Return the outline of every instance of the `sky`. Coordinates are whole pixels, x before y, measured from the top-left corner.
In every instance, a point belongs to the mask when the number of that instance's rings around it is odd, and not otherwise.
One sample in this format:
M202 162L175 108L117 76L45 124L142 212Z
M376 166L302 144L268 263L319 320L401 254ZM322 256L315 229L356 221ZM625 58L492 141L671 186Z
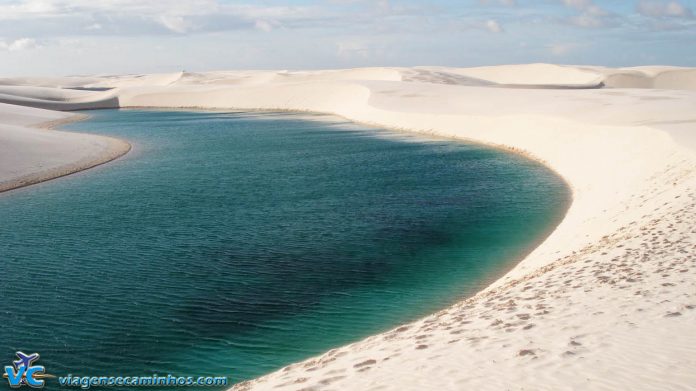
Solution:
M105 74L240 69L315 69L372 66L407 66L424 65L469 66L540 62L615 66L662 65L696 66L696 0L423 0L265 0L0 0L0 76Z

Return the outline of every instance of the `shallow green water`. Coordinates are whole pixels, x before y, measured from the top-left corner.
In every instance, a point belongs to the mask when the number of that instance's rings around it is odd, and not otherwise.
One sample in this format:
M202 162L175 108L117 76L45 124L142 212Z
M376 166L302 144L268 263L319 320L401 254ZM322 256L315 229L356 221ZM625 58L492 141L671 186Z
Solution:
M96 169L0 196L0 291L2 295L0 331L0 361L8 366L16 350L41 353L41 362L51 374L97 375L225 375L235 383L422 316L480 289L557 222L567 204L568 192L561 180L541 165L514 155L476 145L407 135L350 124L333 117L264 113L113 111L93 112L91 120L69 125L68 129L119 136L133 142L135 149L125 158ZM59 388L49 380L49 389Z

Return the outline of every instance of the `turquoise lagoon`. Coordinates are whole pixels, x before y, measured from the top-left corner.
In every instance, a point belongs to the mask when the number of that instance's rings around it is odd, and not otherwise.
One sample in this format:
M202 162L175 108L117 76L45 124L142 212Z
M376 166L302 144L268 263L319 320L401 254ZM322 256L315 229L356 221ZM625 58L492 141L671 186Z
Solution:
M235 383L421 317L478 291L510 267L559 222L568 205L569 192L563 181L546 167L522 157L480 145L409 135L352 124L332 116L277 113L108 110L91 112L90 120L68 125L66 129L114 136L129 140L135 147L129 155L112 163L68 177L0 195L0 258L1 282L0 358L9 366L15 351L39 352L48 373L59 375L224 375ZM57 382L48 380L48 389L57 389Z

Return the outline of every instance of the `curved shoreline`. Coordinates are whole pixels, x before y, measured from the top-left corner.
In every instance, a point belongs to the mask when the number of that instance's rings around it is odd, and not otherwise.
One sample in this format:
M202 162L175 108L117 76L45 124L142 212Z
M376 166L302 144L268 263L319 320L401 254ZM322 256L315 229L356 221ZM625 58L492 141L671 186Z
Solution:
M579 261L590 262L601 270L611 270L615 267L606 255L612 250L608 246L635 222L630 221L631 215L625 213L622 219L611 217L612 212L626 209L644 211L643 219L648 226L654 224L645 217L651 215L645 207L634 202L633 198L653 194L654 178L668 180L672 167L681 167L690 173L678 182L669 182L679 194L687 189L693 180L694 164L692 154L680 148L662 132L653 129L621 128L611 129L617 137L606 137L606 127L569 122L554 118L530 118L531 122L542 129L558 127L572 129L574 137L576 132L590 133L596 128L597 138L587 151L598 160L594 168L591 160L585 164L568 166L568 156L563 156L574 147L584 153L582 145L549 143L545 144L531 143L503 134L502 139L485 133L462 134L451 127L465 127L468 120L465 116L450 122L439 117L401 112L386 113L369 103L353 111L348 103L334 110L316 109L325 105L317 102L315 107L308 102L299 110L291 104L285 106L274 103L257 104L256 108L267 110L289 109L293 111L316 111L341 116L352 121L385 128L455 138L507 149L531 157L549 167L564 179L572 191L573 201L564 217L555 230L507 273L474 296L426 318L330 351L326 353L286 367L260 378L238 384L232 389L290 389L309 388L323 389L330 385L339 389L413 389L412 384L419 383L431 388L442 387L452 390L447 368L463 366L474 368L486 365L494 372L487 372L489 381L481 383L465 381L468 386L495 390L525 383L529 376L532 361L528 358L550 360L556 365L563 365L562 361L549 356L550 347L540 349L527 341L511 352L492 347L486 350L493 355L484 355L487 365L476 357L467 357L472 363L468 365L457 362L468 352L447 347L455 339L447 341L448 332L458 321L479 312L478 328L473 329L468 341L479 341L493 337L480 334L506 332L507 328L494 327L500 319L490 323L492 316L487 309L489 303L509 296L508 292L518 290L521 298L528 286L521 286L523 282L558 279L555 274L567 275L566 268L574 268ZM639 135L634 148L647 148L646 158L656 171L645 170L644 176L632 183L627 181L630 193L619 199L622 206L609 209L606 205L607 197L595 190L588 191L588 186L594 187L606 180L613 183L615 173L608 167L621 168L618 172L631 171L631 164L615 167L611 163L626 161L625 157L633 154L631 146L627 149L625 143L630 133ZM536 310L508 322L502 321L502 325L526 325L514 333L526 340L528 336L556 336L553 340L562 338L557 334L568 334L567 329L559 332L561 325L553 321L546 321L547 328L542 332L540 323L529 323L527 319L547 317L549 311L545 304L537 304ZM436 346L444 346L438 351L456 354L443 363L441 352L428 359L418 350L429 340L420 338L431 335L435 329L439 331L432 339L439 339ZM522 366L509 375L500 376L500 364L489 364L502 361L513 361ZM584 317L576 314L579 324L573 327L591 326L604 321ZM396 341L413 344L407 360L395 359L405 348ZM647 384L651 384L651 370L633 374ZM623 281L634 282L638 280L628 271L615 275ZM585 230L595 235L593 239L567 238ZM683 335L685 322L670 325L672 332ZM612 366L622 368L621 361L608 357L601 358ZM628 237L618 248L634 247L634 237ZM651 369L662 371L662 365L669 366L670 362L650 363ZM495 120L515 130L518 121L515 117L511 122ZM515 304L510 308L494 311L497 315L515 312ZM664 354L664 348L658 344L645 349ZM668 222L665 217L665 226L684 225L682 220ZM419 377L415 368L432 367ZM630 353L635 347L646 348L638 343L625 347ZM612 146L606 154L595 146ZM583 345L574 336L570 336L571 344ZM648 255L666 251L648 248ZM521 118L522 128L529 129L526 118ZM675 199L664 198L663 206L673 203ZM595 388L585 383L588 379L581 379L581 387ZM583 270L583 278L591 279L593 275ZM578 221L595 219L590 226ZM669 250L684 251L684 247L673 246ZM235 107L245 109L252 108L250 103ZM367 367L374 375L366 376L363 372ZM534 300L543 303L543 296L535 296ZM597 256L597 260L581 258L591 255ZM564 349L567 340L554 349ZM600 319L605 312L592 313ZM171 104L176 108L189 105ZM614 284L615 279L602 280ZM642 246L649 245L642 237ZM154 94L151 100L156 101L158 96ZM663 282L659 284L676 284L673 282ZM634 331L621 331L629 335ZM419 123L427 124L424 130ZM432 323L442 326L433 328ZM547 135L541 132L542 140ZM640 229L655 229L645 226ZM682 298L673 302L684 302ZM656 154L660 157L647 157ZM434 360L439 364L430 364ZM564 373L564 377L573 375Z
M115 160L127 154L132 148L131 144L124 140L111 137L81 133L96 137L106 141L107 143L106 147L95 156L89 156L74 162L40 171L27 174L8 181L0 182L0 193L6 192L63 177L99 166ZM53 132L66 133L63 131L58 131L54 129L59 126L87 119L88 115L81 114L79 115L75 114L66 118L44 122L31 126L34 128Z
M696 232L690 222L696 220L696 154L679 140L694 138L689 115L696 103L696 93L670 90L603 89L577 90L490 88L388 80L367 80L329 79L319 73L285 74L259 83L220 85L200 83L124 88L117 93L120 107L185 107L307 111L327 113L374 126L472 141L531 155L564 178L572 191L573 201L557 228L508 272L476 295L422 319L289 366L263 377L236 385L236 389L475 389L620 389L630 385L635 389L687 388L696 382L696 374L685 363L696 363L696 310Z
M120 109L127 110L156 110L207 111L233 111L262 113L282 113L297 114L326 115L340 118L346 121L368 127L382 129L398 133L424 136L456 142L460 142L482 146L507 153L513 154L541 165L562 181L568 192L567 197L564 201L563 212L553 218L554 222L533 241L528 244L520 253L511 258L504 267L500 268L494 275L482 281L482 288L472 294L454 298L453 302L470 299L485 290L504 277L552 235L564 220L574 201L574 192L573 187L567 178L560 173L546 161L524 150L507 145L487 143L476 139L437 135L408 129L401 127L386 126L376 123L357 120L336 113L319 111L277 108L273 109L257 108L213 107L187 106L173 107L161 106L128 106Z
M545 161L529 153L510 146L486 143L473 139L466 139L455 137L433 135L401 128L385 126L373 123L357 121L335 113L304 110L270 109L243 109L249 111L261 113L280 113L328 115L340 118L353 123L386 130L414 135L423 135L452 141L484 146L490 148L514 154L542 165L554 175L560 179L568 190L568 196L564 203L563 212L554 218L554 223L537 238L506 263L506 267L502 268L491 277L482 282L483 288L475 293L462 297L457 298L453 301L465 300L478 294L503 277L545 241L558 227L565 218L573 202L573 189L568 180ZM25 176L9 183L8 187L4 188L4 183L0 183L0 193L52 180L90 169L117 159L128 153L132 148L131 144L121 139L105 136L93 135L99 137L110 139L110 147L99 157ZM35 125L34 128L53 130L60 126L90 119L88 114L74 114L67 118L49 121ZM184 107L164 107L148 106L146 107L126 107L122 109L177 110L203 111L218 110L237 110L233 107L223 108ZM93 134L80 132L80 134Z

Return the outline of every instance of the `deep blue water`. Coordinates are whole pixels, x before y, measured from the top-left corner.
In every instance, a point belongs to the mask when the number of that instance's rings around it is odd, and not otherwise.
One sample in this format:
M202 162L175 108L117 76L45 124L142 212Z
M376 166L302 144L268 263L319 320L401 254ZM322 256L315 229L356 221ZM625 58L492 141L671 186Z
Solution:
M0 365L9 365L15 351L40 352L48 373L83 375L225 375L235 383L430 313L477 291L502 272L557 222L567 206L568 192L562 181L545 167L521 157L482 146L401 134L348 123L334 117L269 113L219 113L207 112L111 110L93 112L90 120L69 125L68 129L117 136L131 141L135 149L125 158L86 172L0 195L0 315Z

